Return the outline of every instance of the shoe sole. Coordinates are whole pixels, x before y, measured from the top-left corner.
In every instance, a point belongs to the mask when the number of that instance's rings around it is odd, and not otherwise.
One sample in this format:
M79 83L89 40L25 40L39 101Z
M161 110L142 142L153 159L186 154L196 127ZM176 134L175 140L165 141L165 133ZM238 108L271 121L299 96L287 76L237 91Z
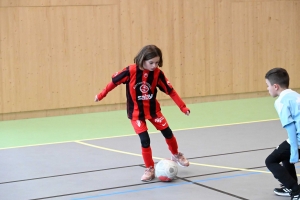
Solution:
M182 167L188 167L189 165L186 166L182 165L178 162L177 163L178 165Z
M189 164L186 166L179 164L181 163L177 161L172 159L172 158L170 159L175 162L180 166L183 167L188 167L189 165Z
M274 191L275 194L279 196L290 197L290 194L288 194L278 193Z
M153 180L154 179L150 179L148 180L140 180L144 182L149 182Z
M150 178L152 179L142 180L141 178L141 181L146 182L148 182L154 179L155 177Z

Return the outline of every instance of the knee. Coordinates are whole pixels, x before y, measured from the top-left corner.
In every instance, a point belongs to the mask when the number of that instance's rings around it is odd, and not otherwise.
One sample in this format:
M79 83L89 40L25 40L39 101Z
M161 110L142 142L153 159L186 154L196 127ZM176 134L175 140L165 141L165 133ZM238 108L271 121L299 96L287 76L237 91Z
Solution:
M141 146L144 148L148 148L150 145L150 139L149 135L147 131L140 133L139 135L141 143Z
M269 168L269 166L273 164L274 162L275 164L274 159L275 158L271 155L270 155L265 159L265 163L268 168Z
M268 156L265 160L265 165L268 166L271 162L270 156Z
M165 128L167 129L161 130L161 132L166 139L169 139L173 137L173 134L170 128L169 127Z

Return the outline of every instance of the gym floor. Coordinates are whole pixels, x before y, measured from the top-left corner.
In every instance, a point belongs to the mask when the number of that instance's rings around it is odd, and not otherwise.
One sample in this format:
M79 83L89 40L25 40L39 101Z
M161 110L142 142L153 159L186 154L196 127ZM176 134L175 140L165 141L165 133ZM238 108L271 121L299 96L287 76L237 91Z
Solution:
M191 116L185 117L176 106L163 106L162 110L176 136L179 146L179 150L190 160L190 166L186 168L179 167L177 179L171 182L160 182L157 178L150 182L141 182L140 178L145 170L142 159L140 145L138 136L134 134L129 121L126 117L126 111L118 111L75 115L0 122L0 194L1 200L58 199L65 200L110 199L167 199L220 199L224 200L235 199L267 200L272 199L289 199L289 197L278 197L273 192L274 187L279 187L279 183L268 170L265 166L264 160L274 149L280 143L287 138L287 134L281 126L273 105L275 99L265 97L258 98L194 104L187 105L191 110ZM162 135L158 132L148 122L153 155L156 162L164 158L170 158L170 153Z

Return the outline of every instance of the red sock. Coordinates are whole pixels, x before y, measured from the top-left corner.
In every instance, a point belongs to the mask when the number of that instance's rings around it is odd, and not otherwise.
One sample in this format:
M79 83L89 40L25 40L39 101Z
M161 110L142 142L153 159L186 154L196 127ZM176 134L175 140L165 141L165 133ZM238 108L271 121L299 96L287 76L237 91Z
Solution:
M174 135L172 138L168 139L166 139L166 143L168 144L169 150L170 150L172 154L178 154L178 146L177 141Z
M152 151L150 146L147 148L143 148L142 146L142 154L143 158L146 168L153 167L154 167L154 162L152 158Z

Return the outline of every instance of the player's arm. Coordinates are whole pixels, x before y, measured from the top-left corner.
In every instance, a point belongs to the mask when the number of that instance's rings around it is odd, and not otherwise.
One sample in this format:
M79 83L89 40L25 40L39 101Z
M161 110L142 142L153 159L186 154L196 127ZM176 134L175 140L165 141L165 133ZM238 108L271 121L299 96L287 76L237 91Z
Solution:
M190 109L187 108L185 104L179 96L171 84L165 76L163 72L161 71L160 71L158 84L158 88L163 92L169 95L177 105L184 114L189 115L190 113Z
M292 122L284 127L286 130L288 134L288 136L290 143L291 148L290 149L290 163L297 163L299 160L298 147L298 143L297 136L296 127L294 123L295 122Z
M111 82L101 91L103 92L101 92L95 96L95 102L97 102L103 99L110 91L114 89L117 85L116 85L112 82Z
M112 77L112 81L103 89L101 93L97 94L94 101L97 102L103 99L109 92L122 83L126 83L128 81L129 77L129 67L127 67L122 70L113 74Z
M169 95L177 105L184 114L189 115L190 113L190 109L186 107L186 105L183 101L179 96L175 90L174 87L169 94Z

